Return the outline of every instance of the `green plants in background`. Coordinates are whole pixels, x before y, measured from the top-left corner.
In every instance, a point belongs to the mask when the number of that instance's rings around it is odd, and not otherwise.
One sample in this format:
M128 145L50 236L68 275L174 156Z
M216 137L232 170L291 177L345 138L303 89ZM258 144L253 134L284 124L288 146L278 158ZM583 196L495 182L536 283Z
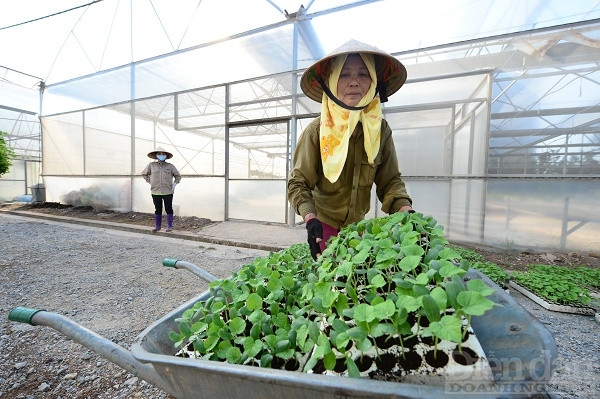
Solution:
M477 261L472 264L473 268L482 272L503 289L507 289L510 278L510 274L496 264L492 262L484 261Z
M485 260L484 256L473 250L455 245L449 246L458 253L462 258L467 260L472 263L471 267L483 273L502 288L507 290L510 276L505 270L496 264Z
M15 156L14 150L7 145L5 138L7 135L7 133L3 131L0 131L0 176L1 176L8 172L12 164L12 160Z
M529 265L529 269L536 272L556 276L560 276L562 280L570 282L578 286L586 289L590 291L599 292L600 290L600 269L595 269L583 266L577 266L572 268L559 266L539 264Z
M469 329L471 317L483 314L496 305L486 297L494 291L479 280L463 281L462 277L471 265L449 246L442 229L432 217L416 213L398 213L385 217L365 220L342 229L339 235L333 238L317 262L313 261L306 244L298 244L245 265L230 278L212 282L210 286L211 296L207 301L198 302L178 319L179 331L172 331L169 337L181 351L191 357L266 367L317 372L345 369L350 377L361 376L363 354L375 352L379 358L380 350L391 342L397 342L402 349L411 338L431 338L436 352L439 341L450 341L461 345Z
M546 268L541 265L536 265L529 270L523 272L515 271L511 274L513 280L518 284L544 299L554 304L573 306L586 306L591 303L593 299L588 289L578 285L573 281L579 279L573 276L573 271L566 268L558 268L558 274L551 273L552 267Z
M452 244L451 248L460 254L462 258L471 261L473 268L480 271L501 287L506 289L511 279L521 286L550 302L557 304L575 306L588 306L594 299L592 294L600 292L600 269L594 269L583 266L569 267L539 264L529 265L529 270L524 272L516 271L509 273L496 264L485 260L483 256L475 251Z
M475 251L467 248L462 247L458 245L450 245L448 246L460 255L462 259L465 259L471 262L484 262L485 260L486 259L482 255Z

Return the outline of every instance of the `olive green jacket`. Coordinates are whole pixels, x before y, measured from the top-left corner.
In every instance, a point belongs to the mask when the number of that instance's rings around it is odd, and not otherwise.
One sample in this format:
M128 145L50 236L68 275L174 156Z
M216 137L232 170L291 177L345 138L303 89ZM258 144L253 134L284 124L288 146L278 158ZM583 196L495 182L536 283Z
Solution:
M398 211L401 207L412 205L412 201L407 192L399 171L397 158L390 128L386 120L382 120L380 149L372 165L368 163L367 156L364 149L362 123L358 124L349 142L347 159L340 176L336 182L332 183L324 176L320 154L319 135L320 117L317 117L303 132L298 142L294 155L294 166L288 184L288 200L298 214L304 218L307 213L315 213L319 220L337 229L362 220L370 210L372 185L376 184L376 194L382 204L382 211L389 214Z
M165 161L155 161L148 164L141 173L146 182L150 183L152 195L166 195L173 194L173 183L179 183L181 179L181 175L175 166Z

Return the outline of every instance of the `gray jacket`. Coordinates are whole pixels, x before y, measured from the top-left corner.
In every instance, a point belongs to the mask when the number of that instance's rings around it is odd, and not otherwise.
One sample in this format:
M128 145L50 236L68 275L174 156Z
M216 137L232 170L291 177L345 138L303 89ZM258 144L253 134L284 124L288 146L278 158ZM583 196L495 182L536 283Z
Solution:
M144 178L151 186L151 195L168 195L174 193L173 187L173 183L179 183L181 179L181 175L175 166L165 161L156 161L148 164L141 173Z

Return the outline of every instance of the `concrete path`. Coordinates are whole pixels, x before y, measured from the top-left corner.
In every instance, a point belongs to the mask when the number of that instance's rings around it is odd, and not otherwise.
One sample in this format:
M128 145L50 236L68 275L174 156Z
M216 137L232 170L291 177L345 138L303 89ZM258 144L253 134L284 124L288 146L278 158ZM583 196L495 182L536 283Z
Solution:
M25 211L9 210L5 213L22 217L85 225L95 227L115 229L125 231L163 236L230 246L264 250L277 252L294 244L306 242L306 231L303 225L292 227L286 225L244 221L231 221L219 222L204 228L197 232L174 231L167 233L163 231L156 233L151 233L151 227L130 224L66 217Z

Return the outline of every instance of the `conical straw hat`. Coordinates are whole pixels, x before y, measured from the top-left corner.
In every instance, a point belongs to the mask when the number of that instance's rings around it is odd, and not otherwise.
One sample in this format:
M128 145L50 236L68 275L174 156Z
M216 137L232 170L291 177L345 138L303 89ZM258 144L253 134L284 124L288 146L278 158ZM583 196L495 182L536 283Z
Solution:
M151 152L150 151L147 155L148 157L153 159L157 159L156 156L157 153L162 152L167 154L167 159L171 159L173 156L173 154L167 151L162 147L157 147L156 149Z
M303 73L300 84L302 91L310 98L318 102L322 102L322 96L323 90L318 80L326 81L330 62L339 55L357 53L369 53L374 55L378 80L378 84L385 84L385 97L388 97L398 91L405 82L407 77L406 69L401 62L389 54L373 46L355 40L351 40L331 52L331 53L314 64ZM381 102L385 102L383 97Z

